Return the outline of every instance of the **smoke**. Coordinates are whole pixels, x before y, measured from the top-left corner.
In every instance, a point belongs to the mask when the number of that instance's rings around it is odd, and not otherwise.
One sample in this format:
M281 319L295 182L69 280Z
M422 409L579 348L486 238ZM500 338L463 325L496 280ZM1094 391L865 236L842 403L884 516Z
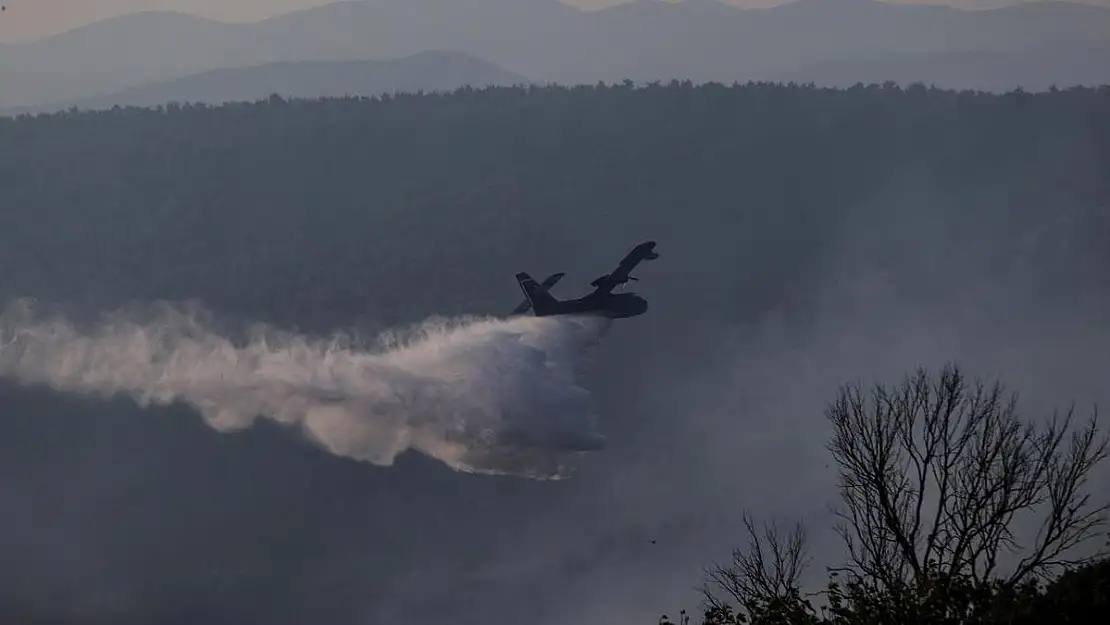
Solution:
M307 437L334 454L389 467L406 450L415 449L459 471L550 479L569 477L574 456L604 447L588 391L574 381L588 351L608 329L608 320L582 317L431 319L414 327L382 333L372 345L348 334L313 338L260 325L250 328L238 342L214 330L210 315L201 308L161 305L146 313L115 312L84 328L59 316L42 316L29 301L18 301L0 313L0 376L61 391L109 397L124 393L143 406L184 402L196 408L210 426L222 432L247 428L259 417L300 428Z

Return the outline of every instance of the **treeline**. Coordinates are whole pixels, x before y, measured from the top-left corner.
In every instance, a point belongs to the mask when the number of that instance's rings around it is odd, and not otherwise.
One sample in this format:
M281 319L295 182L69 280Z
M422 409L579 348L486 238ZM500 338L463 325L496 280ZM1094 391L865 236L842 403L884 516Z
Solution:
M1097 414L1077 418L1073 411L1043 419L1027 418L1018 408L1017 395L1006 392L1001 384L968 379L959 367L951 366L932 375L922 368L898 385L844 385L825 413L833 432L828 444L840 480L836 530L844 544L845 562L827 566L828 582L824 589L806 591L800 582L809 563L805 527L800 523L787 530L771 522L759 529L752 518L744 516L749 543L733 552L732 562L709 569L703 588L706 604L701 625L912 625L1020 625L1105 622L1110 614L1110 509L1105 468L1109 438L1100 429ZM678 625L688 625L693 619L683 610ZM675 625L666 615L659 623Z

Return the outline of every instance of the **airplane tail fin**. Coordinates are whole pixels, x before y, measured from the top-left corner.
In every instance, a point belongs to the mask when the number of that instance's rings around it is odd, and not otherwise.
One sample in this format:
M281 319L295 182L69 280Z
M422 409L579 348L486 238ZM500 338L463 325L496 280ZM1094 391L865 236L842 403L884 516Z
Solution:
M548 291L566 274L563 272L558 272L550 275L539 285L542 290ZM515 309L509 314L516 315L524 313L531 307L531 302L526 296Z
M547 290L542 288L530 275L524 272L516 273L516 278L524 294L531 306L533 311L536 316L543 316L552 312L558 302Z

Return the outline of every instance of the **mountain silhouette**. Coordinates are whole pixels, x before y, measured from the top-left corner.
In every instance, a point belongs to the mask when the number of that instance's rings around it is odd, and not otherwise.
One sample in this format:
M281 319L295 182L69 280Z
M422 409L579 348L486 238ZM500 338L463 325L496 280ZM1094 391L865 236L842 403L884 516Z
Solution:
M870 0L799 0L772 8L743 10L714 0L638 0L603 10L585 12L551 0L368 0L335 3L245 24L225 24L177 13L147 12L115 17L33 43L7 46L0 57L0 79L7 87L0 96L0 107L25 106L103 96L145 83L163 82L214 69L251 67L274 62L394 59L432 50L466 53L533 80L571 82L689 79L697 81L787 80L794 76L822 76L821 68L832 67L847 79L912 81L947 72L921 69L941 64L959 64L968 57L1010 60L991 66L1014 72L1013 76L988 76L978 87L996 82L1052 83L1053 75L1028 71L1066 45L1103 53L1110 47L1110 9L1065 2L1038 2L994 10L968 11L933 5L896 5Z

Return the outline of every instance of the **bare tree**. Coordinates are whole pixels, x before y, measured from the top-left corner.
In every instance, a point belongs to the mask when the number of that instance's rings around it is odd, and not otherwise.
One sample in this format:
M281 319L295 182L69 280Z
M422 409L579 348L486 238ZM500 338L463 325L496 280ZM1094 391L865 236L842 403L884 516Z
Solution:
M1107 521L1107 503L1095 504L1085 488L1093 470L1107 455L1107 439L1097 434L1097 409L1084 428L1071 432L1073 409L1061 420L1057 415L1041 426L1019 420L1014 394L1005 398L1001 384L988 387L977 381L970 386L957 366L948 366L933 380L923 368L895 388L876 385L868 398L858 385L845 385L826 413L834 428L829 447L839 465L839 484L842 503L837 530L847 545L851 573L886 587L938 573L945 576L966 575L976 581L997 580L1010 587L1065 565L1087 562L1105 553L1105 546L1068 559L1080 544L1099 536L1098 531ZM1029 517L1037 528L1027 545L1018 537L1014 521ZM1008 575L998 574L1006 557L1016 561Z
M734 550L732 563L728 565L715 565L706 571L708 581L702 591L710 610L727 608L726 602L719 598L714 589L721 591L751 615L769 612L793 612L803 605L799 594L800 578L808 564L806 532L802 523L796 523L788 533L782 531L775 523L765 524L762 536L758 533L751 517L745 513L743 519L749 538L748 548Z

